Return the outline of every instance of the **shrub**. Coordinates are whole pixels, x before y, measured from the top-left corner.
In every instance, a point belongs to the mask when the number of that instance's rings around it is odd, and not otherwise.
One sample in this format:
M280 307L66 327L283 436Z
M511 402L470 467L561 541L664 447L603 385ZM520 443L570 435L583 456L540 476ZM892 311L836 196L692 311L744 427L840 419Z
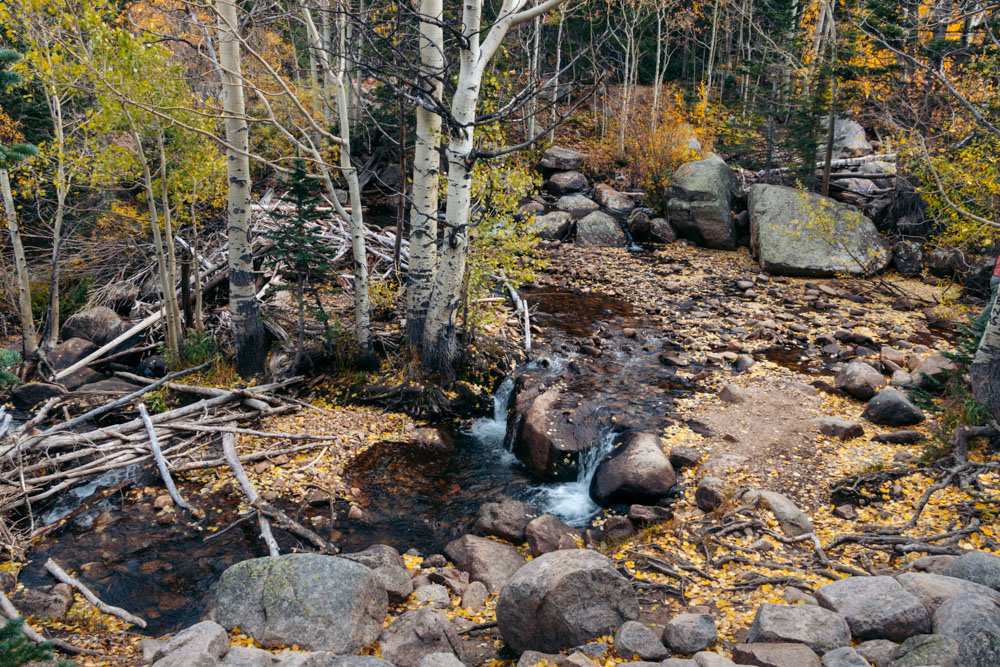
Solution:
M12 368L20 364L22 360L21 356L17 351L6 349L0 349L0 386L4 386L14 384L18 384L21 382L20 378L11 371Z
M0 667L19 667L40 661L52 660L52 645L47 643L39 645L32 643L22 632L23 619L9 620L0 630ZM59 665L69 664L64 662Z

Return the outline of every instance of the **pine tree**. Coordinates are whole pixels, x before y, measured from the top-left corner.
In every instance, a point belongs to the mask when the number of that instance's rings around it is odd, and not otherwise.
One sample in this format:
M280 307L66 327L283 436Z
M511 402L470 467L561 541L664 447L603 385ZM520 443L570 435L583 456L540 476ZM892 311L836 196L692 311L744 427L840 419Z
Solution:
M19 667L33 662L51 660L52 656L50 644L35 645L22 632L23 619L18 618L7 622L0 630L0 667Z
M284 209L280 208L271 214L279 226L265 234L275 245L266 262L273 266L281 265L294 282L293 287L284 289L294 289L298 316L298 327L295 362L292 367L298 367L303 355L307 290L315 297L318 316L326 326L326 318L315 288L316 283L326 277L332 269L336 251L320 234L321 226L316 222L327 215L317 209L322 202L316 182L309 178L302 159L296 161L290 180L289 189L278 201L290 206Z

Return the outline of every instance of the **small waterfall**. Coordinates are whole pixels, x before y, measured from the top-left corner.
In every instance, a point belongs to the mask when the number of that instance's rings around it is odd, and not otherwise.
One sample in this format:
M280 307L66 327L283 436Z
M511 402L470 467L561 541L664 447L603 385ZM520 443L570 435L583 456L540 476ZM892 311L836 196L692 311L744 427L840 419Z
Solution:
M511 465L516 459L513 454L505 449L504 444L507 426L508 409L515 382L513 376L508 376L500 385L493 396L494 410L492 417L486 417L475 420L469 430L469 434L484 444L495 453L502 465Z
M592 499L589 493L589 487L598 466L604 457L613 450L618 433L610 430L603 434L595 445L580 454L577 480L570 482L545 485L538 489L532 503L542 511L554 515L572 526L585 526L594 515L602 509Z

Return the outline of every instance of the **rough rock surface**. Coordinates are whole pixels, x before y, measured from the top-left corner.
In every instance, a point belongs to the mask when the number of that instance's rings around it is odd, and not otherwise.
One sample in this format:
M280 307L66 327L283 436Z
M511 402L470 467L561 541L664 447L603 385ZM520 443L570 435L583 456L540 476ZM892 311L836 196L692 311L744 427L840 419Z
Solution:
M835 118L834 123L834 140L833 149L835 158L842 157L858 157L870 154L873 146L867 141L865 129L858 122L845 118ZM826 119L822 127L826 127Z
M901 586L919 599L929 614L933 615L942 604L948 600L963 595L976 595L988 598L1000 604L1000 593L980 584L962 579L925 572L906 572L895 577Z
M589 198L581 194L574 194L572 195L565 195L559 198L556 203L556 208L561 212L569 213L574 219L583 217L599 208L598 204Z
M548 553L533 560L519 570L501 591L496 608L498 625L502 636L512 650L519 654L527 650L554 652L582 644L619 626L624 622L638 619L639 607L635 592L626 579L619 574L610 560L595 551L585 550L568 550Z
M615 652L623 659L628 660L635 656L639 660L657 661L666 658L668 654L667 649L648 626L637 621L627 621L620 626L614 637Z
M736 644L733 648L733 657L735 662L740 665L757 665L763 667L821 667L821 662L815 653L808 647L802 644L782 643L760 643L756 644Z
M759 503L771 510L785 534L791 537L802 535L813 531L813 525L811 519L793 502L785 495L771 491L752 490L744 493L741 497L742 503Z
M821 656L824 667L870 667L868 661L858 654L856 650L848 645L825 653Z
M523 556L512 546L484 538L471 535L466 535L449 543L445 548L445 553L458 568L469 573L471 579L485 584L491 593L498 594L506 582L526 563Z
M867 403L862 416L869 421L876 424L892 426L908 426L922 422L925 418L924 413L907 398L905 394L894 389L882 389Z
M425 656L438 653L451 653L460 644L456 630L447 617L439 610L426 607L421 609L404 613L383 630L379 638L382 657L398 667L416 667Z
M619 222L603 211L594 211L578 221L575 241L575 245L579 247L626 247L626 238Z
M980 629L1000 635L1000 604L988 598L975 595L962 595L946 601L937 609L933 616L933 628L935 634L951 637L962 645L966 636Z
M114 310L103 306L96 306L78 312L66 319L61 330L61 335L64 340L68 340L72 338L81 338L99 346L106 344L126 331L127 325Z
M542 168L563 171L579 170L588 154L558 146L549 146L544 152L539 164Z
M947 576L968 580L988 587L1000 591L1000 556L985 552L976 551L964 554L953 561L944 572Z
M615 503L654 504L668 494L677 481L676 475L660 444L658 436L646 433L629 433L621 444L599 464L590 485L590 494L597 503L603 506Z
M702 651L715 645L718 639L716 624L713 617L709 614L692 614L679 614L665 624L663 634L664 641L675 653L690 654Z
M821 586L816 592L816 598L822 607L838 612L846 618L853 637L860 640L879 639L901 641L913 635L929 633L931 628L930 616L917 598L905 590L895 579L885 576L868 577L850 577Z
M143 657L148 662L157 662L168 655L173 654L196 651L207 653L217 660L225 656L229 648L229 637L225 629L217 623L210 621L203 621L187 628L166 641L158 641L154 640L143 642Z
M605 184L599 184L594 187L594 194L596 201L612 214L618 216L624 216L635 208L635 203L633 199L609 186Z
M771 274L809 276L833 276L839 274L866 274L884 269L890 258L873 223L854 209L828 198L782 186L757 184L751 187L749 197L751 247L763 270Z
M711 248L736 249L736 232L731 209L732 196L735 185L735 178L732 170L719 157L684 163L674 173L667 191L667 218L678 236Z
M340 653L354 653L377 638L388 608L387 594L370 569L358 563L337 557L301 553L242 561L223 572L218 585L215 612L217 621L229 630L237 626L263 644L297 645L308 650L328 650Z
M562 549L578 548L577 539L583 539L580 531L569 526L551 514L546 514L533 520L527 524L525 531L526 538L532 555L536 557L545 553Z
M837 648L850 645L851 632L846 620L843 616L835 612L816 606L763 603L758 609L747 637L747 643L768 643L781 642L805 644L818 653L824 653Z
M591 404L578 405L576 395L566 395L557 387L550 387L541 392L536 385L518 390L514 406L509 415L507 430L513 440L513 452L533 474L541 478L554 481L565 481L576 479L579 454L593 445L597 436L592 420L587 417L597 408ZM562 408L571 405L576 409L570 414L565 414Z
M886 386L886 379L880 372L864 361L854 360L847 364L835 377L835 384L839 389L860 400L867 401L873 397L878 391Z
M889 667L917 667L931 665L942 667L960 667L957 663L959 644L950 637L934 634L921 634L909 638L895 648L890 657L888 663Z
M573 214L563 211L554 211L543 215L536 215L530 225L530 230L537 236L542 239L549 240L556 240L564 238L567 234L573 221Z
M816 420L817 427L821 434L847 441L864 435L864 428L859 424L850 420L840 417L821 417Z
M556 194L566 194L570 193L581 192L587 189L588 183L586 177L582 174L576 171L565 171L556 173L551 175L545 184L548 190Z
M958 664L962 667L994 667L1000 664L1000 635L984 630L978 630L967 636L959 651Z
M506 499L498 503L485 503L478 509L472 531L476 535L483 536L492 535L513 542L522 542L526 539L525 530L529 522L538 517L539 513L531 506L526 503L511 499Z

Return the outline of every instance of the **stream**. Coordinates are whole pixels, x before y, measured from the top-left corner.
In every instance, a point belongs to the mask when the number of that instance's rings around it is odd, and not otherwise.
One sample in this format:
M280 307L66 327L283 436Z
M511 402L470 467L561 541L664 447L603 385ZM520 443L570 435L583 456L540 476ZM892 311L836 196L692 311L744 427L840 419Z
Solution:
M387 543L402 551L414 548L424 554L439 553L446 543L469 531L481 504L507 497L522 500L575 526L586 526L600 509L589 497L590 481L601 459L614 447L616 437L629 428L657 431L669 423L673 398L690 390L658 356L670 343L659 328L646 323L625 300L593 293L525 291L524 298L538 309L537 321L543 332L532 363L519 370L519 377L542 383L561 382L570 398L585 397L594 407L592 415L598 423L595 445L580 456L576 480L547 484L532 476L504 445L515 378L506 378L495 391L493 413L452 430L453 450L436 454L394 442L380 442L358 455L344 471L345 482L361 491L365 521L348 521L346 502L334 503L336 543L346 552L359 551L374 543ZM41 516L42 522L64 522L34 548L19 578L29 588L53 583L41 566L49 556L76 574L106 602L129 609L150 622L146 632L157 637L197 622L212 598L211 588L222 571L239 560L265 555L254 521L245 521L226 531L220 530L239 519L231 496L222 491L201 495L202 482L180 483L182 494L210 510L208 524L221 529L215 534L181 520L164 523L152 506L149 494L134 502L118 489L128 480L119 477L92 481L73 490ZM282 507L291 513L300 512L300 521L329 514L329 506ZM134 486L159 486L159 481L151 470L132 471ZM283 552L297 543L278 531Z

